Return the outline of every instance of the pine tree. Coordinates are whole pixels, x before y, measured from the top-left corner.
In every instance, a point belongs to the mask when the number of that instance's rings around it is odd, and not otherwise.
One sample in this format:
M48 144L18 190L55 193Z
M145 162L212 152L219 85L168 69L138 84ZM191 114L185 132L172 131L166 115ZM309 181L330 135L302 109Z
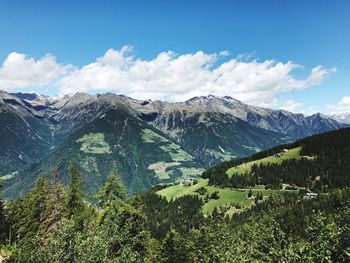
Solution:
M65 207L68 219L72 218L73 216L76 217L80 217L82 214L84 210L85 206L83 201L82 178L81 174L78 171L75 164L71 164L69 171L71 178L71 180L67 190L66 197L66 205Z
M171 230L167 235L164 240L162 245L161 258L161 262L171 263L182 262L189 262L188 249L188 247L185 241L175 230Z
M99 199L99 204L102 208L103 207L107 205L116 200L124 200L125 198L126 193L126 189L121 180L117 175L114 169L109 175L108 179L105 183L101 188L97 194L97 198Z
M37 184L35 187L28 195L24 200L24 209L23 213L24 217L22 229L24 233L24 235L28 236L35 235L38 233L41 223L44 221L45 215L48 209L47 205L48 203L47 201L49 189L48 188L48 184L44 177L39 177Z
M253 193L252 194L252 189L249 189L248 196L248 198L251 198Z
M259 198L259 200L263 200L263 195L264 194L260 193Z
M58 170L55 170L52 175L53 177L49 184L49 194L47 199L48 203L48 210L45 216L45 218L41 225L41 234L45 242L56 232L58 225L59 221L64 217L64 189L63 185L58 182L59 174Z
M8 237L9 229L9 225L5 214L4 203L1 199L0 201L0 244L4 243L5 241Z

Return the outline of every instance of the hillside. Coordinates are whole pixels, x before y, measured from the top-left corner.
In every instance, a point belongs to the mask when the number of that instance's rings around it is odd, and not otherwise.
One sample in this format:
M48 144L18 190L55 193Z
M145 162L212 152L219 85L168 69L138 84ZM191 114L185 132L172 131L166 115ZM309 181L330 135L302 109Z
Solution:
M280 188L283 183L314 189L318 189L350 186L350 166L348 161L350 157L350 128L339 130L312 136L299 140L292 144L282 145L246 158L224 162L205 171L202 176L204 178L209 178L209 184L238 187L241 186L252 186L256 184L263 184L272 187ZM285 153L281 153L285 149L290 149ZM277 158L276 155L282 155Z
M39 175L47 177L57 168L60 174L61 181L65 184L70 180L67 173L70 163L76 163L79 169L84 175L84 180L88 193L94 193L104 183L110 171L115 170L129 190L129 193L143 191L158 183L170 183L183 178L200 176L203 166L177 144L160 132L131 115L126 109L110 109L106 113L70 135L62 145L42 160L34 164L11 180L7 181L6 189L3 195L7 197L12 197L19 193L25 193L34 185Z
M231 176L234 174L242 174L251 172L251 168L255 165L259 166L260 165L277 164L281 164L283 161L291 159L298 159L302 158L300 155L302 148L301 146L299 147L293 148L264 158L248 162L230 168L225 172L229 175L227 176Z
M285 192L286 191L280 190L275 190L265 189L261 186L257 186L247 189L241 189L225 188L213 186L208 186L208 179L198 179L198 183L188 186L177 184L173 186L170 186L156 192L161 196L164 196L168 201L172 200L188 195L194 195L200 197L204 204L203 203L202 209L203 213L207 215L212 213L215 207L216 208L221 210L225 210L228 215L231 215L238 212L250 207L255 204L255 198L258 194L262 194L263 199L265 199L271 195ZM209 198L214 192L218 192L218 198ZM250 189L252 193L252 197L248 197ZM287 192L294 192L288 190Z
M235 212L239 212L256 204L254 197L259 193L265 198L272 194L293 192L301 189L306 190L319 191L330 188L350 186L350 167L349 163L350 157L349 153L350 147L350 129L343 129L306 138L292 144L282 145L246 158L226 162L202 172L202 179L192 181L197 183L187 185L186 182L167 187L156 192L170 201L187 195L198 196L203 202L202 210L206 214L211 213L215 207L229 215ZM217 198L210 198L214 192L218 192ZM251 191L252 197L247 195Z
M21 112L5 104L0 104L0 172L0 176L17 171L24 168L34 162L39 160L47 155L51 151L52 142L51 131L43 121L25 112Z

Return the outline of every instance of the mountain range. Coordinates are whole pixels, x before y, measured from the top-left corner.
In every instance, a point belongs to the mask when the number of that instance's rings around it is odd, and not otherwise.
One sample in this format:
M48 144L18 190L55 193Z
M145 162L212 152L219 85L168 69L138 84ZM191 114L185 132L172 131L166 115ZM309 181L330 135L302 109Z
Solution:
M57 168L62 182L68 182L67 168L71 162L75 162L84 176L88 192L93 193L105 180L109 172L115 168L130 192L143 191L155 184L174 182L182 178L198 176L206 168L225 160L247 156L262 150L281 144L291 142L304 137L349 126L340 119L318 113L311 116L306 116L282 110L274 110L245 104L228 96L223 97L209 96L195 97L185 102L173 103L147 100L143 101L110 93L93 95L82 93L53 97L35 94L21 93L9 93L0 91L0 175L6 180L4 197L14 197L25 193L32 187L39 175L48 176Z
M331 117L341 123L343 123L350 124L350 113L346 112L342 113L338 113L330 115Z

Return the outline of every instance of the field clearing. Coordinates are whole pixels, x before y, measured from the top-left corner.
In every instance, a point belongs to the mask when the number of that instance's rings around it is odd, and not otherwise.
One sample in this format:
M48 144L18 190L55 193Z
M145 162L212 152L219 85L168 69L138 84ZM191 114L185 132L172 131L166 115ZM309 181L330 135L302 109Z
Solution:
M209 195L216 191L220 192L219 193L219 199L209 199L209 201L203 205L202 210L204 214L209 214L213 211L215 207L230 205L231 207L227 213L230 215L234 212L240 211L240 209L236 209L231 206L237 205L241 207L241 209L252 206L254 203L254 197L258 193L262 193L263 197L266 198L272 194L282 192L287 192L282 190L278 190L264 189L264 187L260 185L255 186L257 187L252 187L253 198L248 198L249 189L243 189L221 188L213 186L208 186L208 179L198 179L198 183L194 185L188 186L184 186L177 184L163 189L158 191L157 194L165 197L169 201L180 197L186 195L197 195L203 199L205 198L205 195L200 195L195 191L201 187L205 187Z
M82 143L81 146L80 150L84 152L85 153L99 154L103 154L107 153L110 154L111 152L109 144L105 141L105 138L103 133L89 133L88 135L84 135L84 136L77 140L77 142Z
M209 202L204 204L202 209L204 214L209 214L213 211L215 207L223 206L229 204L237 204L241 206L242 207L248 207L252 205L253 201L252 199L248 199L247 195L248 191L249 190L235 190L227 188L222 189L216 187L208 186L207 189L209 193L210 194L216 191L219 191L219 194L220 198L216 200L214 199L210 199Z
M182 186L178 184L168 187L157 192L157 194L158 194L165 197L169 201L173 199L175 199L185 195L193 195L198 193L194 192L199 188L202 187L207 186L208 182L208 179L199 179L197 184L190 186Z
M288 150L290 151L281 153L279 157L272 155L274 156L268 156L268 157L242 164L228 169L226 172L228 176L232 176L234 174L243 174L247 172L250 172L251 169L254 164L258 165L263 164L281 164L284 160L293 159L301 159L300 153L302 148L301 146Z

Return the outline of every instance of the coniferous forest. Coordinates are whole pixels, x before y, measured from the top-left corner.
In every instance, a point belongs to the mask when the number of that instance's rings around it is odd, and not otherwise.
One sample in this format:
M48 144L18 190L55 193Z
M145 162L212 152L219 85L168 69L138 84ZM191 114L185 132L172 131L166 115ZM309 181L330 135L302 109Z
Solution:
M201 207L204 201L196 195L186 195L170 201L157 194L157 190L165 186L157 186L143 193L126 196L126 190L117 174L112 171L105 183L95 195L89 195L84 192L84 182L81 174L74 164L69 167L70 181L66 188L60 182L60 174L54 170L50 178L39 177L35 187L26 195L14 200L1 201L0 206L1 251L5 262L350 262L350 211L349 164L350 128L307 138L287 147L303 145L303 155L316 156L309 160L288 161L279 165L255 166L250 175L261 183L277 187L281 183L287 182L299 186L298 191L276 193L250 207L230 216L216 207L210 215L203 214ZM222 166L229 167L227 162L204 172L203 177L210 175L209 181L218 184L222 182L213 180ZM317 196L313 198L304 197L307 189L317 192ZM277 148L250 158L255 159L275 152ZM222 185L222 187L236 187L233 185ZM318 180L314 181L314 176L321 176ZM225 184L233 184L229 179Z

